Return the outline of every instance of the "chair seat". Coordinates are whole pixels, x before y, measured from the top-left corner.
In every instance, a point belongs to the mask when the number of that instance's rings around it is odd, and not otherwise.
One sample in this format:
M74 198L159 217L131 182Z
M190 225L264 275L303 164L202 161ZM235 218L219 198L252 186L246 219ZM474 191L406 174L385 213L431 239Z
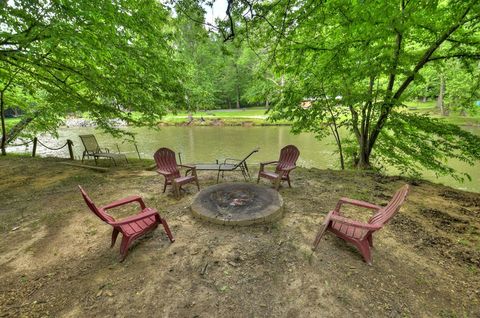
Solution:
M121 225L120 227L123 233L124 233L130 236L144 232L149 228L156 225L157 222L155 218L155 215L150 216L150 217L136 221L133 221L127 224ZM148 213L146 212L156 211L156 210L148 208L142 211L142 213ZM138 217L138 215L135 215L128 218L120 220L125 221L133 218Z
M263 177L268 179L272 179L274 180L278 178L279 176L280 175L274 172L266 171L262 171L258 173L260 174L259 175ZM287 178L286 176L282 176L282 180L287 180Z
M196 179L196 177L191 175L188 176L180 177L174 179L176 183L182 185L190 182Z
M360 239L364 237L364 236L367 232L367 230L337 222L333 221L331 225L331 228L345 235L355 239Z

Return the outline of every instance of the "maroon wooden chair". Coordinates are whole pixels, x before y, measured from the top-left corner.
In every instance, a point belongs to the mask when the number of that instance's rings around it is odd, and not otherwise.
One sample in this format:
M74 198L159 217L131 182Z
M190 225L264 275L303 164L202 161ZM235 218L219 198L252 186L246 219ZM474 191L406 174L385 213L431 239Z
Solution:
M282 181L287 181L290 188L291 186L290 178L289 176L291 171L296 168L296 162L298 158L300 153L297 147L293 145L288 145L281 149L280 156L278 161L272 161L268 162L260 163L260 169L258 175L257 182L258 184L261 177L266 178L273 181L275 187L278 192L279 187ZM265 170L265 166L269 165L274 163L276 166L275 171L269 171Z
M400 188L386 206L382 207L366 202L345 198L341 198L338 202L334 210L329 212L316 236L312 249L315 251L325 231L329 231L339 237L356 246L366 262L370 265L372 261L371 248L373 244L372 234L383 227L399 210L404 202L409 191L408 184ZM374 214L367 223L352 220L343 216L340 211L343 204L349 204L374 210Z
M111 242L111 248L115 245L116 240L119 233L122 233L122 241L120 246L121 262L127 257L129 247L134 240L147 233L157 228L158 224L162 224L167 235L172 243L175 241L171 233L166 220L161 218L159 214L155 209L147 208L142 198L138 196L132 196L115 201L103 207L97 207L90 198L81 186L78 186L85 201L90 210L102 220L113 227ZM121 220L117 221L110 215L105 212L107 210L133 202L138 202L140 206L140 212L136 215L125 218Z
M165 177L163 192L165 192L168 184L173 186L176 198L180 197L181 186L188 183L195 182L197 186L198 190L200 190L197 174L195 166L187 165L178 165L176 161L175 154L173 151L167 148L160 148L155 152L154 157L157 167L157 172ZM178 168L181 167L188 169L191 173L191 174L182 177Z

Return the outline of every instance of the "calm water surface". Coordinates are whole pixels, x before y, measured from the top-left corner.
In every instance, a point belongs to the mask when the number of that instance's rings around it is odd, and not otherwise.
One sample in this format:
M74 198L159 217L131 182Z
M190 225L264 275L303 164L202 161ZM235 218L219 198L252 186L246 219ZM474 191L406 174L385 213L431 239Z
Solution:
M141 157L150 159L158 148L167 147L181 153L182 161L186 163L214 162L216 159L235 158L241 159L258 146L261 150L252 156L247 163L251 164L277 159L279 151L282 147L288 144L294 144L299 148L301 153L298 164L308 168L312 167L338 169L338 155L334 153L335 147L332 139L327 138L321 141L316 140L312 134L306 133L296 135L290 134L290 128L286 126L275 127L227 127L198 126L194 127L163 127L159 130L144 128L137 128L130 130L136 133L136 140ZM107 147L116 152L118 147L122 152L126 152L128 157L137 157L135 147L130 143L121 139L116 139L93 128L61 128L59 132L59 141L49 136L42 136L38 139L50 146L58 146L65 143L66 139L71 139L74 143L74 153L77 158L81 158L83 147L78 135L92 133L96 135L101 147ZM465 190L480 192L480 162L473 166L469 166L453 159L451 165L460 171L470 174L472 181L459 182L449 177L436 178L433 173L425 172L424 178ZM68 152L65 148L60 151L52 152L39 145L36 152L42 156L50 155L68 157ZM21 147L13 147L9 151L22 152L31 152L31 148ZM480 135L480 128L468 128L471 132Z

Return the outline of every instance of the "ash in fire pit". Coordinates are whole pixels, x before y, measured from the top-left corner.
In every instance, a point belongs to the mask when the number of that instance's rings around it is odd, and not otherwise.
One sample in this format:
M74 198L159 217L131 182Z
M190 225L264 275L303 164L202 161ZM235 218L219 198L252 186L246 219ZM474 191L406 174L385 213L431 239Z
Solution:
M216 223L238 225L247 225L257 223L263 223L272 221L278 218L282 214L283 201L280 195L277 191L266 187L248 183L226 183L212 186L199 192L192 203L191 208L194 215L199 217Z

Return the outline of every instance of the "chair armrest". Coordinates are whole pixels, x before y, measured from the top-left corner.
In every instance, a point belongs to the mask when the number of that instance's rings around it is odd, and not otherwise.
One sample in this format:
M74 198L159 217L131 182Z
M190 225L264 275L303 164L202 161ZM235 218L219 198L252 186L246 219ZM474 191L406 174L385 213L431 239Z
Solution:
M150 210L149 212L141 213L123 219L118 221L113 222L109 223L113 226L119 226L131 223L132 222L138 221L143 219L148 218L152 216L158 215L158 212L155 210Z
M264 171L264 167L267 165L272 164L276 164L279 162L277 161L271 161L269 162L261 162L260 165L259 173Z
M336 222L347 225L368 230L377 230L381 228L383 226L379 225L375 225L356 221L352 220L336 214L332 214L331 216L330 214L330 221Z
M377 211L382 208L382 207L366 202L358 200L351 199L342 197L343 198L340 198L337 204L335 209L336 211L340 211L341 206L345 203L348 204L366 208L371 209Z
M185 174L186 176L190 171L193 176L197 176L196 167L197 166L191 165L182 164L177 166L182 167L187 169L187 170Z
M138 202L143 210L144 208L145 210L146 206L143 200L140 196L131 196L118 200L117 200L105 206L101 207L101 209L106 210L120 206L133 202Z

